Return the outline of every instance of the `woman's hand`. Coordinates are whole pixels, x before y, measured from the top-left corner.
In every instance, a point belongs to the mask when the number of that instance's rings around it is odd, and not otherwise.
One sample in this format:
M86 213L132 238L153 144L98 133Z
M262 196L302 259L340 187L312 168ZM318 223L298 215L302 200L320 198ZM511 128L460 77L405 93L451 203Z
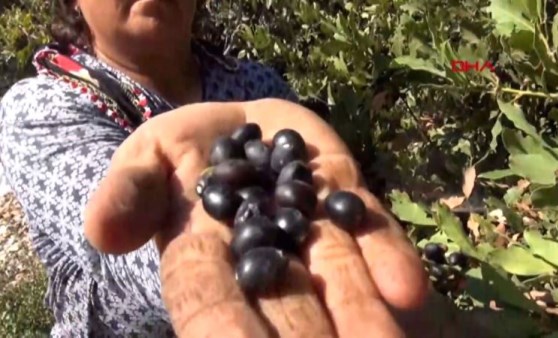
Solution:
M329 126L313 113L298 105L282 100L267 99L243 103L206 103L187 106L154 118L143 125L125 141L115 154L107 175L90 201L86 211L85 233L92 245L103 252L119 254L135 250L154 237L161 252L161 274L164 300L172 319L174 328L180 337L281 337L340 337L344 338L373 337L399 337L404 335L388 311L386 304L399 309L414 309L422 304L427 292L427 280L420 260L400 227L366 189L357 166L343 142ZM312 232L301 261L291 261L288 274L274 295L259 298L255 308L249 304L236 283L227 246L232 236L229 228L206 215L194 190L198 177L207 164L209 149L217 136L231 133L234 129L247 122L258 123L262 129L264 140L270 140L279 129L288 128L297 130L307 142L316 188L321 202L330 191L340 189L354 191L364 200L368 210L365 227L356 234L348 234L322 217L313 222Z

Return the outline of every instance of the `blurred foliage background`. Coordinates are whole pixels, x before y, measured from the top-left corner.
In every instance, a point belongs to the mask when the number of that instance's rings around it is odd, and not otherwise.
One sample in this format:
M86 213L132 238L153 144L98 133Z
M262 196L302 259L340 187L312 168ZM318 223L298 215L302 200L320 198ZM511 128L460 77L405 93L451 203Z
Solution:
M558 165L558 31L556 0L374 0L362 1L252 0L224 1L206 0L199 10L197 36L213 43L228 55L259 60L278 70L299 94L304 104L318 113L332 125L348 144L361 165L371 190L378 195L401 221L420 252L428 242L441 243L447 250L446 255L459 251L469 256L469 264L462 268L424 258L425 266L431 273L435 288L463 311L491 309L499 313L493 336L520 337L556 337L558 310L558 186L556 180ZM49 18L49 2L38 0L0 1L0 87L4 89L19 78L32 74L29 59L36 47L48 41L46 26ZM495 70L454 72L450 64L455 60L494 64Z

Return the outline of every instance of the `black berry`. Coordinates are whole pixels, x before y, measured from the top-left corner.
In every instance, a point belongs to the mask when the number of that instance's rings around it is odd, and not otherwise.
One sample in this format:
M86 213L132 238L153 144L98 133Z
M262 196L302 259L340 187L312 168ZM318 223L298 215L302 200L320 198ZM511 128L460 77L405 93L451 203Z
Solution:
M261 129L258 124L252 123L247 123L240 127L235 130L231 135L231 139L232 139L242 145L251 140L256 140L262 138L262 133Z
M325 210L329 218L336 224L347 230L351 230L360 225L365 216L366 210L365 204L359 196L349 191L337 191L329 194L325 201Z
M257 174L257 184L261 187L266 191L269 192L273 192L276 186L277 175L273 171L261 168L260 168L256 170Z
M301 245L306 239L310 231L310 222L299 210L291 208L280 208L276 213L274 221L275 225L282 229L290 236L292 237L296 244Z
M462 37L460 32L458 31L452 31L450 34L450 40L455 43L459 42L461 38Z
M251 165L248 161L239 159L232 159L223 162L215 166L212 171L211 180L216 182L228 184L234 189L238 189L258 183L258 173L255 167Z
M277 186L275 192L275 197L277 205L281 207L299 209L305 216L309 217L314 213L317 203L317 196L312 186L300 181L292 181Z
M235 275L241 288L250 295L266 292L283 276L288 266L287 254L298 254L309 234L311 225L310 220L314 213L318 202L317 195L313 188L312 171L306 163L309 159L305 141L299 133L291 129L282 129L274 135L271 147L262 141L262 130L257 124L249 123L238 128L228 137L222 136L217 139L210 150L209 159L211 167L204 171L197 182L196 191L201 197L203 206L208 215L220 221L232 222L234 226L230 250L237 260ZM354 222L355 215L343 215L356 209L353 204L336 211L337 219L349 223Z
M211 165L216 165L230 159L236 159L243 158L244 154L244 150L241 144L228 137L218 137L214 143L210 151L210 156L209 160Z
M270 165L271 153L271 149L264 143L260 140L250 140L244 144L244 152L247 159L256 167L261 168L268 169Z
M448 257L448 263L453 266L457 266L461 268L462 269L466 269L468 266L468 257L462 253L460 252L452 252Z
M312 171L304 162L300 161L293 161L284 166L279 175L277 180L277 184L286 183L290 181L297 180L304 182L310 185L313 185Z
M230 186L223 184L210 184L204 190L202 196L202 204L206 212L212 217L220 221L226 221L232 219L235 215L242 200L234 191Z
M237 194L242 197L243 200L264 198L268 197L267 193L266 192L262 187L258 186L250 186L237 190Z
M423 251L425 258L429 260L438 264L446 264L445 255L446 248L441 245L437 243L427 243L424 248Z
M422 20L423 16L420 12L413 12L412 16L413 20L418 21Z
M231 243L231 249L235 257L239 257L248 251L254 248L267 246L274 247L279 246L281 237L280 233L282 230L274 225L270 219L264 216L259 216L257 217L253 217L235 226L233 236Z
M234 224L239 224L244 222L253 217L260 216L266 216L270 214L272 210L272 206L270 198L265 196L261 198L249 198L244 200L240 205L236 213Z
M212 168L207 168L202 174L198 180L196 187L196 191L197 195L201 197L206 186L209 185L211 177L212 172Z
M430 267L429 275L437 282L440 282L446 279L446 273L442 266L435 264Z
M271 153L270 165L273 170L278 173L288 164L294 161L300 160L301 161L307 161L307 153L305 147L295 145L295 144L288 143L278 146L274 147Z
M272 142L273 144L273 150L271 156L271 166L274 171L278 173L281 171L284 166L293 161L298 160L306 161L308 156L305 141L299 133L291 129L282 129L275 134Z
M274 136L272 142L274 147L282 147L288 144L290 147L305 148L307 147L303 138L297 131L290 129L282 129L277 132Z
M278 283L284 275L288 267L288 259L281 251L272 247L263 247L250 250L244 255L240 259L237 264L235 271L236 278L241 288L249 295L260 294L265 293Z

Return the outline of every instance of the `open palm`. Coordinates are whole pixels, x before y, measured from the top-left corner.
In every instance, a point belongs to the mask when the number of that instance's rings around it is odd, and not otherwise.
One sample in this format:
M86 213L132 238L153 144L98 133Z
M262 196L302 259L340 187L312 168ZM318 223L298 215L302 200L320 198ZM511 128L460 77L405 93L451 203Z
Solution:
M283 100L266 99L241 103L206 103L190 105L156 117L145 123L124 142L115 154L110 169L87 207L85 230L88 240L100 251L119 254L135 250L152 238L156 240L161 253L161 275L164 301L169 312L178 337L273 337L398 337L403 335L390 314L386 305L401 309L416 308L422 304L427 290L427 281L420 260L399 226L366 189L357 165L342 141L330 127L313 113L300 106ZM291 261L287 275L274 294L258 298L255 304L249 303L236 283L227 244L232 238L231 229L206 214L195 191L198 176L206 168L210 149L216 137L228 134L246 122L257 123L262 129L264 141L269 141L278 130L288 128L298 131L308 143L309 163L314 173L315 187L322 202L329 192L340 189L353 191L362 198L368 209L365 226L355 234L346 233L322 216L313 221L310 238L304 248L301 261Z

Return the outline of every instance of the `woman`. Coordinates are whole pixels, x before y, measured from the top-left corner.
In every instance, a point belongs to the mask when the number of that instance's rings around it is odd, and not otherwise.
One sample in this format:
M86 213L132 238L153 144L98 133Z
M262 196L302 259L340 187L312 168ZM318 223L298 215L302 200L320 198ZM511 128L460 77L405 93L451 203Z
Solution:
M343 144L322 121L292 102L297 98L275 72L257 63L230 59L210 53L191 37L196 5L195 0L58 0L54 5L57 21L52 34L57 43L40 50L33 59L39 75L16 83L1 101L0 155L9 183L23 206L29 222L33 245L48 270L49 286L46 300L56 319L52 337L170 337L174 336L269 337L271 327L282 336L315 337L319 336L368 337L375 331L380 337L400 336L400 331L383 301L398 309L414 308L422 303L427 285L421 264L399 228L372 196L364 192L355 166ZM201 167L210 140L247 120L259 123L268 137L278 127L294 127L310 140L321 138L316 164L322 159L323 192L333 183L358 190L367 203L374 230L359 235L355 240L326 223L317 225L305 262L315 284L299 263L289 270L295 277L277 298L258 300L265 322L242 297L226 265L214 263L224 261L222 245L230 236L224 227L204 217L194 199L188 194ZM326 261L324 248L337 248ZM206 257L192 263L187 257ZM175 180L167 181L168 173L174 173ZM161 290L160 264L163 275L163 294ZM204 103L200 102L233 101L237 103ZM172 263L177 260L185 261L179 267Z

